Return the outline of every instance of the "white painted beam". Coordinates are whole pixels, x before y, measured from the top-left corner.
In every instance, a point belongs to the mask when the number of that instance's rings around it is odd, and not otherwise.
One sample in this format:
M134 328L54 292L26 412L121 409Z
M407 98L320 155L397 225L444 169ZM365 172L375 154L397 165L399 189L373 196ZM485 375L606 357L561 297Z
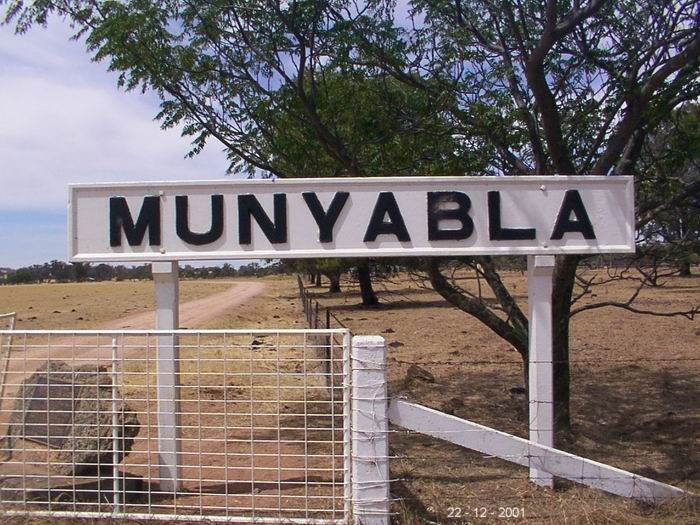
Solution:
M484 454L538 470L617 495L653 503L690 494L681 489L614 467L539 444L469 421L419 405L396 399L391 401L388 414L390 422L401 427L447 441Z
M529 347L529 437L531 441L552 448L554 444L554 404L553 381L553 356L552 303L553 276L555 261L554 256L527 256L528 272ZM534 462L530 467L530 480L539 485L552 488L555 480L549 473L541 471Z
M181 470L181 447L179 437L180 426L179 379L179 344L177 335L158 335L157 340L157 376L158 412L159 474L161 491L174 492L180 488ZM177 330L179 326L179 297L178 264L174 262L152 262L152 272L155 285L156 330Z

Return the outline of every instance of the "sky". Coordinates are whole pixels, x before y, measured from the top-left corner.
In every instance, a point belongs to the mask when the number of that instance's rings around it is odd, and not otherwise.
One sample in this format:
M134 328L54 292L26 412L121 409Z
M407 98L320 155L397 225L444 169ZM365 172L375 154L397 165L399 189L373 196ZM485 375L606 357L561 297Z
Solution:
M211 180L225 177L227 162L221 145L213 142L193 159L184 158L189 150L189 139L181 137L178 130L163 131L154 119L160 103L155 95L118 90L116 74L108 73L106 63L92 63L83 43L70 40L71 31L61 20L52 19L46 29L38 27L23 35L15 35L11 27L0 25L0 267L14 268L56 260L67 260L67 224L66 211L69 183L165 180Z

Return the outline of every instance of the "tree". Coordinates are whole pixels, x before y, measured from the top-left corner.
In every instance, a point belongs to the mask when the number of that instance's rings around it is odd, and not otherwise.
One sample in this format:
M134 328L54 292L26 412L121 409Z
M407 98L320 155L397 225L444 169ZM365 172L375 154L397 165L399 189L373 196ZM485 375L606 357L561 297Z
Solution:
M447 107L456 132L470 140L491 144L493 153L487 172L495 174L583 174L610 175L634 173L644 140L673 109L699 95L698 66L700 43L696 2L610 1L535 1L515 2L414 0L411 25L398 22L389 2L383 2L373 14L355 19L364 29L354 32L357 62L367 63L436 99L450 92L458 103ZM464 260L488 285L496 300L494 305L461 289L442 272L443 262L433 260L427 268L431 284L448 301L480 320L527 358L528 320L498 274L496 262L488 256ZM573 311L580 256L559 256L556 263L553 299L556 421L558 429L570 428L569 387L569 326ZM662 199L640 206L640 222L656 214L673 202ZM687 182L675 189L679 200L698 193L698 185Z
M77 26L97 60L109 59L111 70L120 72L119 83L130 89L140 87L157 91L163 100L160 118L164 128L182 124L184 133L193 137L192 155L198 153L212 136L226 146L232 172L260 173L284 177L463 173L473 167L468 163L480 155L459 146L441 121L441 111L429 97L384 75L373 75L363 68L348 67L347 57L336 55L348 39L349 21L336 9L343 4L310 0L290 3L241 1L222 4L211 2L190 3L65 1L24 3L10 0L7 20L16 19L18 32L25 31L34 23L44 23L53 12L65 15ZM378 301L371 286L371 273L365 260L358 269L364 304L374 304Z
M57 13L67 16L85 38L96 59L107 59L125 87L153 89L164 99L160 116L164 128L180 124L193 139L193 155L212 137L226 146L232 171L262 171L270 175L289 176L294 152L280 137L279 122L295 122L300 138L339 168L337 174L360 176L373 174L366 154L373 146L365 142L357 147L330 100L349 101L336 94L335 77L376 81L400 94L404 89L410 97L377 97L378 103L391 100L387 116L412 106L410 100L424 100L440 120L417 135L424 137L436 134L455 143L465 175L476 165L485 174L588 174L609 175L635 173L644 141L675 108L699 95L698 66L700 47L696 1L544 0L505 1L467 0L413 0L409 20L392 0L357 2L335 0L195 2L101 1L37 1L30 4L9 0L8 16L21 32ZM495 259L483 257L459 260L473 269L488 284L495 301L467 294L443 270L456 262L432 260L425 267L432 286L446 299L485 324L527 358L528 320L500 276ZM569 427L569 325L576 296L578 256L557 257L553 300L557 426ZM698 192L698 184L682 180L670 201L662 195L638 206L639 225ZM407 163L420 167L420 154Z
M323 259L324 264L323 273L329 280L329 286L328 293L339 293L342 291L340 281L341 277L344 272L344 265L341 259Z
M658 201L673 204L648 217L639 229L642 237L641 252L648 257L673 264L681 276L690 276L691 264L700 260L700 195L696 193L685 194L684 189L691 185L700 185L700 107L695 104L687 104L673 112L645 142L640 160L642 176L638 188L638 200L643 203Z
M346 272L353 266L353 262L347 259L331 258L323 259L286 259L281 263L285 271L314 276L324 275L329 281L328 293L339 293L341 290L340 281L342 274Z
M30 284L38 281L35 274L28 268L21 268L13 272L8 274L6 280L6 284Z
M451 129L440 110L426 93L412 88L384 74L369 76L366 72L351 69L324 71L322 86L313 89L313 102L324 122L337 136L356 166L362 166L364 176L423 175L452 175L478 171L484 167L483 154L480 150L465 149L463 144L451 135ZM318 145L314 129L309 123L290 114L267 109L267 103L263 103L264 120L276 130L273 141L267 142L260 148L269 147L268 156L281 172L293 177L305 177L350 176L354 174L347 166ZM367 307L377 305L379 301L372 284L372 262L368 259L356 260L355 271L360 288L362 304ZM302 111L294 90L284 87L279 90L276 100L284 99L284 105L297 113ZM339 291L339 284L333 275L320 271L331 280L331 291ZM320 269L329 265L320 261L306 263Z

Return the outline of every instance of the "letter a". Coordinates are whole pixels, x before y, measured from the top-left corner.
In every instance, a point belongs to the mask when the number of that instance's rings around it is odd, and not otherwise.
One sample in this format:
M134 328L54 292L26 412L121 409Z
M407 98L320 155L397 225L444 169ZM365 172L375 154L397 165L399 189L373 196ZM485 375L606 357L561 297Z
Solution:
M364 242L370 242L375 241L378 235L385 234L395 235L399 241L404 242L410 241L410 237L406 227L398 205L392 192L381 192L379 195L364 237ZM389 222L385 222L384 219L388 214Z
M564 233L575 232L581 233L585 239L591 240L596 238L594 230L579 192L576 190L568 190L565 194L553 231L551 238L553 240L563 239ZM575 220L570 219L572 214L575 216Z

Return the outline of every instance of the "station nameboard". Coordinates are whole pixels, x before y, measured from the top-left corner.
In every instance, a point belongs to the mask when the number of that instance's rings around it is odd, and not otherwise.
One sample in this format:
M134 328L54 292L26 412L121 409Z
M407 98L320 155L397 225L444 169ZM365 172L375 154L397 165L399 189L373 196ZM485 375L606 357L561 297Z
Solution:
M69 219L70 260L75 261L154 261L261 258L506 255L511 254L586 254L634 252L634 198L632 177L568 176L541 176L537 177L423 177L232 180L197 182L172 182L77 184L70 186Z

